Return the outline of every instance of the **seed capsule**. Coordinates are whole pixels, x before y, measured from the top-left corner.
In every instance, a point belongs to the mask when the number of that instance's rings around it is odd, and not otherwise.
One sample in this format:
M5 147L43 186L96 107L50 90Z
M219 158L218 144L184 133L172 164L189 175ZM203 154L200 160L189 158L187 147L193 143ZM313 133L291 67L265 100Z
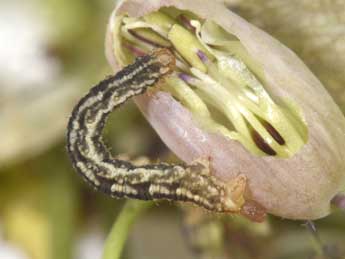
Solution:
M124 0L117 6L111 18L107 38L107 57L115 69L126 64L135 57L135 52L128 52L123 59L124 47L120 44L126 38L121 28L132 27L148 29L170 42L177 60L177 69L175 75L163 88L164 92L159 92L137 98L137 104L164 141L183 161L190 163L198 158L209 157L213 175L225 182L230 182L241 173L248 177L248 188L245 198L253 204L258 204L256 210L249 206L247 212L260 211L263 206L272 214L291 219L314 219L324 217L330 213L330 200L343 189L345 181L345 165L343 161L345 154L345 118L321 84L296 55L276 40L231 12L220 3L206 0L172 1L135 0ZM151 50L140 40L130 42L131 46L146 51ZM165 17L163 22L153 24L153 17Z

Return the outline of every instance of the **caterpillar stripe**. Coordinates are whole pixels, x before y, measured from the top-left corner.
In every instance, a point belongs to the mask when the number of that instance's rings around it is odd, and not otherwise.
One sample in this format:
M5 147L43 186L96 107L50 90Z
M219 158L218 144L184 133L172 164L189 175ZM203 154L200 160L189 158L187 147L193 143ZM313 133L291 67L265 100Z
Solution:
M95 86L83 97L75 107L68 123L67 142L68 153L75 169L90 184L97 190L118 198L124 197L145 200L154 200L161 199L192 202L209 210L220 212L239 210L230 198L229 188L209 173L209 168L202 163L195 163L191 165L180 165L160 163L137 166L128 161L114 159L102 140L102 131L110 113L134 96L142 94L150 87L157 85L162 80L173 72L175 65L175 59L172 53L166 49L157 49L148 55L137 58L135 62L122 70L115 75L106 79Z

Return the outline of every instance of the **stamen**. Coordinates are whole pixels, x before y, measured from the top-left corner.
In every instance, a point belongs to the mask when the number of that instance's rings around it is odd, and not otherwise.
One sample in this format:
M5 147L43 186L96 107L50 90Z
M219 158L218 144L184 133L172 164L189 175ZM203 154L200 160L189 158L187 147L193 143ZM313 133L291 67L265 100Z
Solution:
M192 78L190 75L183 73L179 73L178 76L179 78L187 83L191 83L189 82L193 79Z
M182 14L178 16L178 20L181 22L184 27L194 33L196 32L196 28L192 25L191 20L187 17L184 15Z
M259 149L261 150L268 155L273 156L277 155L276 151L271 148L269 144L265 142L265 141L261 136L255 129L251 128L251 133L253 140Z
M140 40L146 43L154 46L155 47L163 47L161 46L155 42L150 41L150 40L143 37L138 33L134 30L128 30L128 31L131 35L139 40Z
M286 143L284 139L280 134L270 123L265 120L260 120L262 124L265 128L278 144L283 145Z
M123 46L131 52L137 57L146 55L147 53L140 49L132 45L127 43L123 43Z
M144 37L139 34L139 33L132 29L129 29L128 31L131 35L139 40L155 47L160 47L158 48L165 47Z
M197 54L198 56L202 62L207 63L209 60L207 56L203 51L199 50L198 49Z
M207 70L204 64L200 60L196 52L199 50L207 51L194 35L189 31L180 25L176 24L172 26L172 27L168 34L168 38L174 47L180 54L189 64L190 66L198 69L204 72L208 71Z

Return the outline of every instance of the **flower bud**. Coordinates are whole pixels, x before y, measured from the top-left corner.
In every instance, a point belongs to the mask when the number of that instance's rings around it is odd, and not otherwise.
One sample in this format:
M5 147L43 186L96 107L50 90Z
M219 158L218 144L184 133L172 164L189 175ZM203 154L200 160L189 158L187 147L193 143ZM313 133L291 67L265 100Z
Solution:
M230 182L238 176L243 174L248 178L245 199L259 204L272 214L291 219L318 219L330 213L330 200L345 187L345 165L343 161L345 154L345 119L339 109L321 84L296 55L276 40L233 13L220 3L200 0L176 1L130 0L120 2L110 19L106 44L107 57L112 66L117 69L132 62L136 56L143 55L157 47L170 48L175 55L177 68L174 74L168 79L160 91L139 97L135 100L148 120L171 150L185 162L190 163L198 159L209 158L213 175L225 182Z

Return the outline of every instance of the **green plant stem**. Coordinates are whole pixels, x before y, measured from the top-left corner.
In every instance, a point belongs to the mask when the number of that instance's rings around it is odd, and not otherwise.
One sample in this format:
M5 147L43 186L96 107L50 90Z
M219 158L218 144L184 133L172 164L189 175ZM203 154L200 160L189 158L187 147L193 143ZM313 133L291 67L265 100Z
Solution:
M312 243L316 253L320 256L324 256L325 258L329 258L324 249L324 246L319 235L319 234L313 221L308 220L306 223L306 226L308 230L311 234L312 238Z
M120 259L124 247L130 230L133 224L141 213L153 205L153 202L147 202L132 200L127 201L124 207L120 213L113 226L106 240L104 248L103 253L102 259Z

